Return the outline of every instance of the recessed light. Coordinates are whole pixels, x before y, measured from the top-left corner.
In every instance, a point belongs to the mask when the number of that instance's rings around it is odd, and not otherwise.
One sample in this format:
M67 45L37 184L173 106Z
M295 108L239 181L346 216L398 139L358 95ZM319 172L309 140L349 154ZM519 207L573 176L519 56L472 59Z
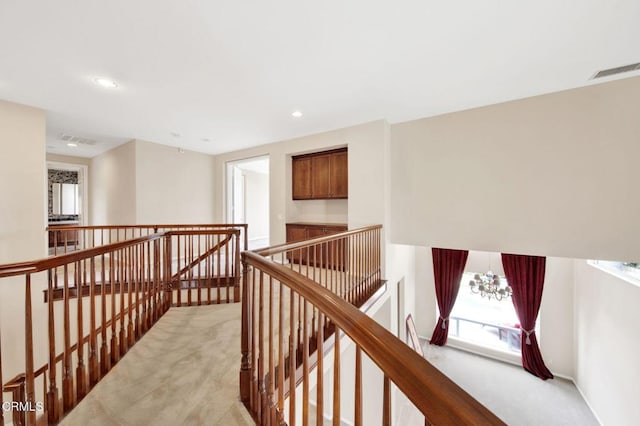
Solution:
M208 138L202 138L201 141L205 142L209 142L212 141Z
M292 113L291 115L295 118L299 118L303 116L301 115L303 115L301 111L297 110L293 112Z
M95 78L94 80L96 84L97 84L105 88L116 88L117 86L116 82L112 80L105 78Z
M67 143L66 145L69 147L76 147L79 146L75 143Z

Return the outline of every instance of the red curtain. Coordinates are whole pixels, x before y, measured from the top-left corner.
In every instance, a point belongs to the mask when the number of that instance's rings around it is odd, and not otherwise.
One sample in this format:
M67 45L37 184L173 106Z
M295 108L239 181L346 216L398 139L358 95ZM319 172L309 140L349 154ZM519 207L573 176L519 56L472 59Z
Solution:
M468 255L468 251L447 249L432 248L435 286L440 315L429 344L442 346L446 343L448 334L449 322L449 316L456 300L461 280Z
M506 254L502 254L502 261L506 278L513 291L512 300L520 322L521 330L521 350L523 367L530 373L539 377L544 380L554 377L545 365L538 344L534 329L540 307L544 284L546 257Z

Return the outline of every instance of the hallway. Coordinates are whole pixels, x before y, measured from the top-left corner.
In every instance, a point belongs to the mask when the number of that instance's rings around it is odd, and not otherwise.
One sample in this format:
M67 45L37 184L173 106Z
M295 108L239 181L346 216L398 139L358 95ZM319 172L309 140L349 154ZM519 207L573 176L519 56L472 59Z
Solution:
M65 425L140 425L144 424L165 425L194 424L223 425L254 425L253 421L239 400L238 369L240 358L240 304L217 305L170 309L158 322L95 387L60 424Z

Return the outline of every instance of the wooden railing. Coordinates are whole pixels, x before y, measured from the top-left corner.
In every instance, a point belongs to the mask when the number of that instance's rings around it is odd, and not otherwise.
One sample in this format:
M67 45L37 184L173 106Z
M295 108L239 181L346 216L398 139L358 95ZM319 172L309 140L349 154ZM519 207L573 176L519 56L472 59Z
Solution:
M71 225L63 226L58 225L47 228L50 250L50 254L55 255L69 252L132 239L157 233L162 233L170 231L188 231L236 229L240 230L242 244L241 249L246 250L248 246L247 224L144 224L142 225L120 225L86 226Z
M246 235L246 226L239 229L232 225L188 229L184 226L177 230L150 234L62 254L37 261L0 265L0 290L11 289L11 312L2 312L4 319L10 318L14 323L3 322L0 332L0 407L0 426L5 425L5 415L10 416L13 424L35 424L36 420L54 424L80 401L87 393L119 360L128 350L170 307L237 302L240 295L240 251L242 234Z
M227 303L240 301L240 263L241 229L211 229L170 231L165 233L167 258L172 260L167 265L168 269L167 275L172 297L171 304L178 306L189 306L207 304Z
M324 286L350 303L358 307L367 300L384 284L381 272L381 234L382 226L378 225L344 232L339 234L321 237L303 241L275 246L255 251L255 253L287 267L292 270Z
M370 275L379 278L380 262L380 227L372 227L310 241L299 245L285 246L242 254L245 273L242 302L242 356L240 376L240 391L242 400L259 425L288 424L292 426L299 424L307 425L313 417L319 426L327 417L337 426L345 420L359 426L365 422L365 412L372 419L379 419L384 426L392 423L393 385L425 416L424 424L489 425L504 423L404 343L352 304L352 294L367 294L366 287L359 289L357 284L366 283ZM312 253L303 263L293 256L304 247ZM317 261L325 254L323 247L327 247L327 253L344 251L348 256L329 255L330 262ZM381 394L373 397L381 403L371 403L371 393L378 388ZM352 356L347 346L355 347Z

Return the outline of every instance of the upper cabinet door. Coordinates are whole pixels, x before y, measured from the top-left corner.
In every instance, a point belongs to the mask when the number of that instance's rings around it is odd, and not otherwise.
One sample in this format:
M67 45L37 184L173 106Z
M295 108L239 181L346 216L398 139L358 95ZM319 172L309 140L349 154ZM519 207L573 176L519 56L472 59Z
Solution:
M330 198L330 155L320 155L311 157L312 161L312 177L311 181L312 189L312 197L315 199L323 199Z
M330 189L329 194L330 198L348 198L348 156L347 151L334 152L330 157Z
M312 198L311 185L311 157L306 157L304 158L293 158L292 163L292 196L294 200L310 199Z
M292 157L292 197L294 200L317 199L348 198L348 154L347 149L334 150Z

